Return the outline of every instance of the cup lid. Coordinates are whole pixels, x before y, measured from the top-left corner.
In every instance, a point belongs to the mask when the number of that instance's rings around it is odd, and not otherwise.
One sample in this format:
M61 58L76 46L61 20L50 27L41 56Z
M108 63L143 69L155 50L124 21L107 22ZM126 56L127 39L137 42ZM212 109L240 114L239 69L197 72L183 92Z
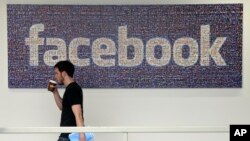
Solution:
M49 82L56 84L57 84L57 82L53 80L49 80Z

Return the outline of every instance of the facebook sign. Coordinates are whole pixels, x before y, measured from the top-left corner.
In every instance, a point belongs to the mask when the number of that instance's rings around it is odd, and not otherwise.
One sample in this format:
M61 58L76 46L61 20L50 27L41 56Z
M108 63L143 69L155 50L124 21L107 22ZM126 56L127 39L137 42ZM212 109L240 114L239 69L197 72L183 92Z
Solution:
M59 60L69 60L75 65L76 69L74 79L84 88L242 88L242 36L243 4L220 4L198 5L13 5L11 4L7 6L8 22L8 72L9 88L45 88L49 79L53 79L53 67Z

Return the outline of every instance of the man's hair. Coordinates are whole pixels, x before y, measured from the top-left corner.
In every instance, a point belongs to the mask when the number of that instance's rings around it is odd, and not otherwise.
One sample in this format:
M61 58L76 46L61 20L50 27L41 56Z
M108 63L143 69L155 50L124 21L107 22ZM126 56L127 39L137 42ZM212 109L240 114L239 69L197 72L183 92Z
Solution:
M57 62L58 63L54 66L54 70L55 68L59 68L57 69L61 72L65 71L70 77L73 77L75 69L74 66L70 61L66 60L65 61L61 61Z

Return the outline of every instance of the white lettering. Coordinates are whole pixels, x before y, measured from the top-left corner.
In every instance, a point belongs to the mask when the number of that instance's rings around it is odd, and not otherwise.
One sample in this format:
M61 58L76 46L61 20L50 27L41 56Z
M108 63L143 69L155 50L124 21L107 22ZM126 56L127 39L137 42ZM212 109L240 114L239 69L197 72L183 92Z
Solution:
M81 59L78 58L78 47L81 45L90 46L90 40L87 38L75 38L70 42L69 49L69 58L72 63L77 66L89 66L90 64L90 60L89 58Z
M191 66L195 64L197 62L198 58L198 45L197 41L192 38L182 37L184 38L180 38L175 41L173 48L173 56L175 63L181 66ZM183 54L182 50L184 45L187 45L189 48L189 57L185 59L184 57L183 59Z
M29 34L29 38L25 38L25 45L28 45L30 50L30 58L29 62L30 66L38 66L39 59L38 48L39 45L44 45L44 38L39 38L38 35L39 32L44 31L44 25L42 24L34 24L36 25L32 25L30 28Z
M201 39L200 37L201 44L201 57L200 62L201 66L209 66L210 62L210 55L215 62L218 66L226 66L226 64L224 60L220 54L219 51L222 46L224 43L226 39L226 37L218 37L214 42L210 48L210 26L208 25L202 25L201 28Z
M100 66L105 67L115 66L115 59L103 59L102 56L106 56L110 55L114 56L116 53L115 43L110 39L106 38L98 38L100 39L96 39L93 43L92 50L92 55L93 61L96 65ZM101 48L102 45L105 45L106 48L104 49Z
M244 136L245 133L246 135L247 131L248 130L244 129L239 130L241 129L236 129L235 134L234 132L234 136Z
M118 45L116 48L116 43L112 39L103 37L94 40L92 46L89 38L85 38L81 37L75 38L70 42L68 49L68 55L69 59L74 65L79 66L87 66L91 65L91 59L93 60L93 63L101 67L111 67L116 65L123 67L132 67L136 66L141 65L144 59L144 46L143 41L139 38L132 37L128 37L127 26L119 26L118 29ZM216 65L221 66L225 66L227 65L220 53L220 50L226 40L226 37L217 37L210 47L210 25L201 25L200 36L200 53L199 50L199 46L196 40L190 37L183 37L176 40L173 45L173 50L171 53L171 45L168 39L158 37L149 39L146 43L145 48L145 59L149 65L157 67L164 66L168 64L171 60L171 56L173 53L173 60L177 65L186 67L191 66L197 63L199 58L199 52L200 54L200 62L199 62L201 66L210 66L210 60L213 59ZM29 38L25 38L25 44L29 46L30 52L30 58L29 62L30 66L39 66L39 46L46 45L51 46L55 46L58 48L53 50L48 50L44 53L43 58L46 65L53 66L58 61L67 59L67 47L65 41L61 38L40 38L38 33L44 31L44 24L35 24L30 27L29 34ZM79 58L78 55L78 47L89 47L91 50L91 58ZM161 46L161 57L155 58L155 49L157 46ZM183 53L184 47L188 47L188 56L183 57ZM129 48L133 47L132 51L129 52ZM46 39L46 44L44 44L44 39Z
M148 63L149 64L153 66L163 66L169 63L171 56L171 46L168 40L163 38L153 38L149 40L146 45L146 59ZM155 58L155 54L154 50L157 45L161 46L162 48L162 57L159 59Z
M57 50L49 50L44 53L44 61L46 65L51 66L55 65L58 61L62 60L66 60L67 58L66 49L66 45L65 41L59 38L46 38L46 41L47 45L56 46L57 48ZM58 57L56 58L52 59L54 58L52 57Z
M143 45L144 47L142 40L137 38L127 38L127 26L120 26L118 30L118 42L119 46L118 51L118 56L119 66L124 66L128 67L137 66L141 64L143 59ZM134 58L132 59L128 59L128 46L130 46L130 45L134 47Z

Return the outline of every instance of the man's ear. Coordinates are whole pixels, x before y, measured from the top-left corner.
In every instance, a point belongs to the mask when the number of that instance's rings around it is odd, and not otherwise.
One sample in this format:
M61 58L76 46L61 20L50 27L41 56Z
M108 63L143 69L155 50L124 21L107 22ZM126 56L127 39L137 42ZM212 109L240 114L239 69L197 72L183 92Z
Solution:
M62 71L62 77L65 77L67 75L66 71Z

